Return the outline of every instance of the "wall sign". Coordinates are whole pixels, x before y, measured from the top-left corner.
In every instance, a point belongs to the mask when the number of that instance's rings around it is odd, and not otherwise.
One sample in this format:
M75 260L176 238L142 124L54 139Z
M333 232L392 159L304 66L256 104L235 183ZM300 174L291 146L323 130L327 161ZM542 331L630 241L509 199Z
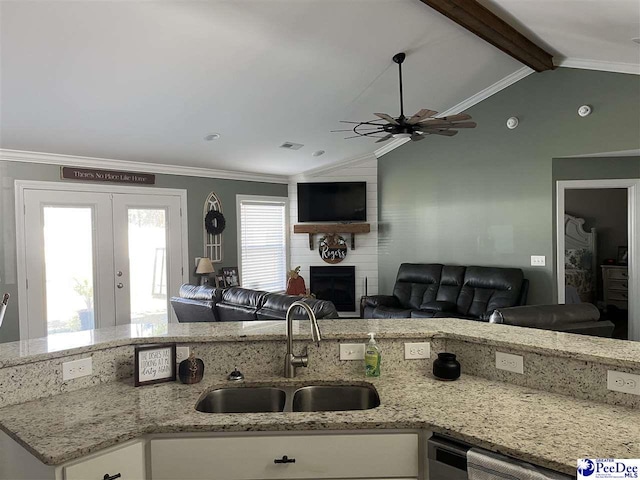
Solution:
M176 381L176 343L172 344L158 344L142 346L136 346L134 354L135 371L134 373L135 387L139 386L171 381Z
M115 171L84 168L68 167L61 167L61 179L77 180L82 181L104 182L113 183L138 184L144 184L151 185L155 184L155 175L142 173Z
M321 259L327 263L334 264L339 263L346 258L347 252L347 244L345 240L342 236L334 234L330 234L321 238L319 244L319 252Z

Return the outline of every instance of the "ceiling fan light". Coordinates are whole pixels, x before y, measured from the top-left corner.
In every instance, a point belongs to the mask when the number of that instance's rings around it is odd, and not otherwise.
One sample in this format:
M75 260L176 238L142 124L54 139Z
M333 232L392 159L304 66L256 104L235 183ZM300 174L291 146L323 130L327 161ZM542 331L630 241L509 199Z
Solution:
M396 133L392 135L394 136L393 137L397 139L406 138L410 138L411 136L411 134L409 133Z

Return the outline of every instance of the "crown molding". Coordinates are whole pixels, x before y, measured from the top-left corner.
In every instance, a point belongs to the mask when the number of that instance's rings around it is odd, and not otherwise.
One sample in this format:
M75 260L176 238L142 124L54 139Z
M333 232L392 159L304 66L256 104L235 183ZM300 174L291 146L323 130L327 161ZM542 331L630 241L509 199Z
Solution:
M71 166L91 168L109 169L131 171L146 173L174 175L235 180L284 184L288 184L288 177L284 175L274 175L193 167L121 160L35 152L5 149L0 149L0 160L7 161Z
M353 166L368 161L374 160L378 157L373 153L368 153L368 154L351 157L341 161L333 163L327 165L304 171L298 174L292 175L288 178L293 181L308 177L319 176L340 169Z
M634 64L616 62L600 61L575 58L565 58L558 63L558 67L568 68L572 68L603 71L618 73L620 73L640 75L640 65Z

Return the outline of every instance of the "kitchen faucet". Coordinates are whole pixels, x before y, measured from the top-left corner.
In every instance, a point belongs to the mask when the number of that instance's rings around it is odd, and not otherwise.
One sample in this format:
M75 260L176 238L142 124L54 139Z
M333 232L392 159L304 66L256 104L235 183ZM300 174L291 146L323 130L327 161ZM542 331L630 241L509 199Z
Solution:
M285 378L294 378L296 374L296 367L307 367L308 363L308 357L306 347L303 354L299 356L293 355L293 311L296 306L302 307L306 312L310 320L312 341L315 341L318 346L321 339L320 331L318 325L316 317L310 307L305 303L301 301L294 301L287 310L286 317L287 350L285 360L284 374Z

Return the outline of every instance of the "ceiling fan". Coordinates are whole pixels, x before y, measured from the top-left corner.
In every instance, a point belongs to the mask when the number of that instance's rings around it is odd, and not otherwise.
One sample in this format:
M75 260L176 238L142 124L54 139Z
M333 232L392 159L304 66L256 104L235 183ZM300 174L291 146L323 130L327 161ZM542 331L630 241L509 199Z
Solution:
M398 53L391 58L399 67L400 116L396 118L384 113L374 113L379 119L361 122L341 121L341 123L356 124L352 129L336 130L331 132L352 132L357 134L346 138L368 137L377 138L376 144L394 138L409 138L413 141L418 141L424 139L426 135L433 134L447 136L453 136L458 133L457 129L464 128L475 128L477 123L466 121L471 119L470 115L462 113L438 118L433 116L439 112L428 109L422 109L412 116L408 118L404 116L403 99L402 64L406 57L405 53Z

